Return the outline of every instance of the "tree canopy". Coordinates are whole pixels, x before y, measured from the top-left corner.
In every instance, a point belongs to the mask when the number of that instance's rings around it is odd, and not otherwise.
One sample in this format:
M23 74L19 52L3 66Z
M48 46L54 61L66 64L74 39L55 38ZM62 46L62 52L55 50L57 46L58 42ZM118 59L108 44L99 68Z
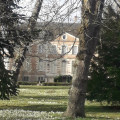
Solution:
M96 100L100 102L105 101L112 104L113 105L118 104L120 100L120 95L119 97L120 91L120 17L118 13L117 13L109 6L107 12L104 14L105 18L104 22L103 22L106 26L105 25L102 29L101 41L99 41L99 45L97 48L98 56L93 58L93 61L91 62L91 66L90 70L91 78L89 81L88 86L88 94L87 98L90 100Z
M5 59L6 57L11 58L14 56L14 49L15 45L20 44L20 43L17 37L18 37L17 34L15 27L15 26L18 22L18 14L14 12L14 9L18 7L16 3L17 2L20 0L9 0L11 1L5 0L0 0L0 16L1 14L0 21L0 98L3 99L9 99L9 95L16 95L17 93L16 85L14 83L13 77L12 75L13 73L5 68Z

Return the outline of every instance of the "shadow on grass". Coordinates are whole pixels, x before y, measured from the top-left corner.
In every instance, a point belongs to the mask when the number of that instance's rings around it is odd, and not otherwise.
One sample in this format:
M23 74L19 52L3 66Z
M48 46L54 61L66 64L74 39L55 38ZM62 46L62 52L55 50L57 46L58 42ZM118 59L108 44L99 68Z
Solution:
M43 104L39 105L33 105L19 106L4 106L0 107L1 110L8 109L20 109L24 110L37 111L42 111L49 112L53 111L54 112L59 112L57 111L62 112L64 112L66 110L67 106L68 105L48 105ZM111 119L109 120L113 119L111 118L112 117L108 118L104 116L96 116L96 115L98 112L102 114L108 113L107 114L110 112L112 113L114 112L115 114L115 111L108 111L108 109L105 109L99 106L86 106L86 112L87 114L91 114L93 116L89 116L89 115L85 118L75 118L77 119L69 118L64 119L67 120L94 120L92 119L99 120L105 120L109 119L107 120Z
M108 113L120 112L120 110L116 109L110 109L109 107L101 106L86 106L85 108L86 112L99 112L102 113L100 112L105 113L107 112Z
M40 96L42 95L38 96L25 96L27 95L24 96L20 95L20 98L30 99L33 98L31 99L44 100L42 99L49 100L58 100L63 101L68 100L68 97L66 96Z
M105 117L88 117L84 118L80 118L72 119L67 119L70 120L113 120L113 119Z
M48 112L52 111L55 112L60 111L61 112L65 111L67 106L65 105L46 105L43 104L39 105L34 105L20 106L2 106L2 108L0 107L1 110L6 109L20 109L34 111L44 111Z
M58 112L59 111L59 112L64 112L66 109L67 108L67 105L44 105L44 104L43 105L29 105L29 106L4 106L4 107L2 107L2 109L0 108L1 110L4 110L4 109L22 109L22 110L30 110L30 111L45 111L45 112L51 112L52 110L53 112ZM65 120L93 120L93 119L97 119L97 120L107 120L107 119L111 119L111 118L106 118L106 117L99 117L99 116L98 117L94 116L94 113L92 114L92 117L89 116L85 118L76 118L76 119L73 118L69 118L67 117L65 118ZM95 111L86 111L86 114L87 112L95 112ZM96 108L96 109L93 107L92 109L95 109L95 110L97 109L97 111L96 112L98 112L98 109ZM105 111L104 111L105 112Z
M71 87L69 86L42 86L30 85L32 86L28 85L20 85L20 89L69 89Z
M40 105L36 105L30 104L32 105L18 106L6 106L8 105L0 107L0 109L21 109L25 110L40 111L45 111L49 112L50 111L55 111L53 112L57 111L61 111L62 112L66 110L67 107L67 103L66 105L57 105L59 104L55 105L53 104L51 105L45 105L44 103ZM93 113L107 113L105 112L110 113L120 112L120 110L115 110L109 109L105 107L95 106L86 106L85 109L86 113L90 113L88 112Z

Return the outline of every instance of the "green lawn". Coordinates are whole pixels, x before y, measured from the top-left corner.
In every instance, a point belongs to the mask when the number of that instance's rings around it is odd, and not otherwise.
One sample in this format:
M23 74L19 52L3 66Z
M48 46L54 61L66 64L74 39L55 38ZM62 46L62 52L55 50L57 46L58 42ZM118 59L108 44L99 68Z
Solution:
M6 100L4 101L0 100L0 120L73 120L72 118L68 118L62 117L62 115L65 110L67 106L68 96L68 91L69 87L63 86L21 86L19 90L20 91L18 96L11 97L11 100ZM120 110L116 110L112 109L112 110L105 108L102 107L98 104L100 103L92 102L92 103L88 101L86 103L86 118L83 120L107 120L105 119L112 120L120 120ZM75 120L82 120L84 119L78 118Z

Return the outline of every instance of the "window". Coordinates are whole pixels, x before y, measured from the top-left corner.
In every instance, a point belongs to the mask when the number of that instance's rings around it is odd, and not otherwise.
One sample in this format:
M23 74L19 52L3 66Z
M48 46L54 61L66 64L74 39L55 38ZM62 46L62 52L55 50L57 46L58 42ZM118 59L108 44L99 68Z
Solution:
M62 54L68 53L67 52L67 46L63 45L62 48Z
M45 81L44 77L38 77L38 82L40 83L45 82Z
M51 48L51 52L52 54L56 54L57 52L56 45L52 45Z
M28 48L28 53L31 53L32 50L30 46Z
M78 52L78 47L77 46L73 46L72 50L72 54L75 54L75 56Z
M65 74L66 74L66 61L64 59L62 62L62 73Z
M30 59L28 57L25 61L24 68L27 72L28 71L30 70Z
M66 35L63 35L62 38L64 41L66 39Z
M56 61L52 62L51 63L51 73L56 73Z
M23 79L23 81L29 81L29 77L28 76L24 76Z
M39 59L38 68L39 71L43 71L44 69L44 64L43 60Z
M74 74L75 72L75 65L74 67L75 61L72 61L72 72L70 73Z
M43 53L45 48L44 47L43 45L39 45L39 53Z

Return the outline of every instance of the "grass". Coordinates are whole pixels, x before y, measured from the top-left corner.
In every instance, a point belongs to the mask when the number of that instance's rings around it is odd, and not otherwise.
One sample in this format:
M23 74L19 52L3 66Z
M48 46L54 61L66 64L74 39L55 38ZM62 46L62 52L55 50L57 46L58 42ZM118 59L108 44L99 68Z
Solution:
M18 96L14 96L9 100L0 100L0 120L54 120L73 120L73 118L66 118L62 116L63 112L66 110L68 98L68 91L69 87L63 86L21 86L19 90L20 90L19 94ZM87 101L86 104L86 118L82 119L83 118L77 118L74 120L116 120L120 120L120 110L108 109L100 106L100 104L96 102L91 102Z

